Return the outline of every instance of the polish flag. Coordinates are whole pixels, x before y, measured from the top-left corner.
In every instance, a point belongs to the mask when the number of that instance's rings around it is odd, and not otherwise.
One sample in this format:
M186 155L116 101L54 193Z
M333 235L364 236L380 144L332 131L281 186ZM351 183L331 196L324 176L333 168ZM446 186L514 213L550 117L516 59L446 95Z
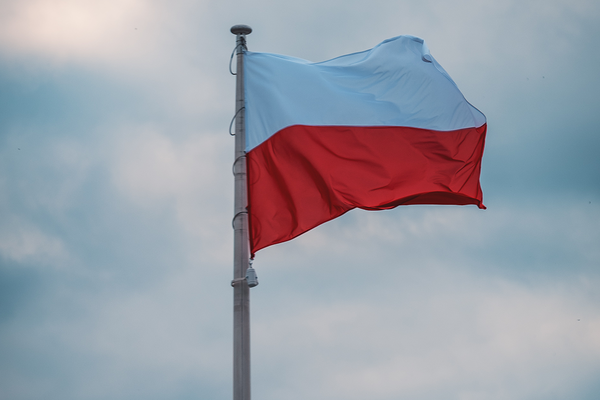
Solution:
M244 58L246 151L250 248L252 256L260 249L289 240L354 208L369 210L390 209L400 205L431 204L475 205L484 210L479 179L487 125L485 116L465 99L452 79L433 57L422 39L411 36L401 36L384 41L372 49L316 63L277 54L246 52Z

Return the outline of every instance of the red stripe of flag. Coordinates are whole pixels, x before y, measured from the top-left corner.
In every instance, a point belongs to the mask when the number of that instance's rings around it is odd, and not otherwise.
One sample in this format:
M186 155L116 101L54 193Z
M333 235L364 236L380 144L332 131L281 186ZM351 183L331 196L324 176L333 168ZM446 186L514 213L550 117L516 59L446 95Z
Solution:
M433 131L419 128L393 127L308 126L296 125L281 130L247 154L248 194L251 252L253 257L257 251L270 245L287 241L354 208L373 210L389 209L400 205L421 204L445 204L464 205L473 204L484 210L479 178L487 124L477 128L468 128L451 131Z

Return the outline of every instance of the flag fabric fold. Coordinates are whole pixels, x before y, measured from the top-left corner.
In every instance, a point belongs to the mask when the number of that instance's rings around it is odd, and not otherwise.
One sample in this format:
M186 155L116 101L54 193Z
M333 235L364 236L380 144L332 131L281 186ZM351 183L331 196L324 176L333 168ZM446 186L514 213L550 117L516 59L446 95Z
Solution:
M487 125L485 116L465 99L452 79L431 55L423 40L412 36L400 36L385 41L372 49L317 63L275 54L246 52L244 61L245 95L246 149L250 249L253 256L259 249L289 240L352 209L381 210L409 204L473 204L484 209L479 179Z

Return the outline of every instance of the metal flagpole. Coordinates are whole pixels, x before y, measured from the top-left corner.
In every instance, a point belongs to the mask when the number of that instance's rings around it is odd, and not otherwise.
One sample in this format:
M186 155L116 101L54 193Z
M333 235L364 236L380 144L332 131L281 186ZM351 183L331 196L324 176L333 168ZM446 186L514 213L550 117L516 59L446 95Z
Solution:
M236 25L231 28L231 32L236 35L236 48L234 52L237 56L236 81L235 152L234 170L235 184L234 217L233 221L234 233L234 278L231 283L234 289L234 315L233 334L234 338L233 361L233 400L251 400L250 363L250 329L249 288L257 284L254 271L249 265L248 221L247 204L245 145L244 79L243 54L246 49L245 35L252 33L252 29L245 25Z

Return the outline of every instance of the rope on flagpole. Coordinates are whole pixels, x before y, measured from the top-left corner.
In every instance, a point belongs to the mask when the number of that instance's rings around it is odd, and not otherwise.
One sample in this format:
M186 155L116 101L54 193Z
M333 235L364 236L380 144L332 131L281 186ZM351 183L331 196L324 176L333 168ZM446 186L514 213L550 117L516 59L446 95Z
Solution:
M229 71L231 75L237 75L237 71L234 73L232 69L232 64L233 58L236 53L239 46L237 45L236 45L231 55L230 61L229 64Z
M245 154L238 157L237 157L232 166L232 173L235 177L236 172L235 171L235 167L237 164L237 162L243 158L246 158L246 154Z
M237 71L233 72L232 68L232 64L234 56L235 55L240 52L243 52L247 50L245 36L241 35L240 38L239 43L237 43L233 50L230 58L229 67L229 71L231 75L237 75ZM243 48L239 51L240 47Z
M238 109L231 121L229 127L229 133L231 136L235 136L235 133L232 133L231 128L232 130L233 123L234 123L236 118L241 111L246 109L244 108L246 107L240 107L242 108Z
M239 216L244 214L248 214L248 212L246 211L241 211L237 213L236 213L233 218L232 221L232 228L235 229L235 221Z

